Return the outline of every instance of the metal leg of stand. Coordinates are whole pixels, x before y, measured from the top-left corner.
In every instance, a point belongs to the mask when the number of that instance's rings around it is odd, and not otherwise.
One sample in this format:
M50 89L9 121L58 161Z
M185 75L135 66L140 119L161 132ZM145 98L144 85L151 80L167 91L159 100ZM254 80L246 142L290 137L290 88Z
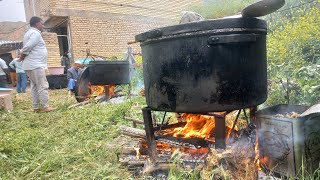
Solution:
M157 161L157 157L156 144L155 138L153 124L152 122L151 109L147 107L142 109L143 116L145 128L147 141L148 145L148 150L151 161L154 165Z
M109 85L105 85L104 87L106 99L106 101L109 101L111 98L110 90L110 86Z
M226 129L225 116L216 115L215 118L215 125L216 123L215 130L215 147L218 148L225 149L226 147Z
M252 123L257 126L256 118L256 114L257 108L255 105L255 107L251 107L250 110L250 123Z

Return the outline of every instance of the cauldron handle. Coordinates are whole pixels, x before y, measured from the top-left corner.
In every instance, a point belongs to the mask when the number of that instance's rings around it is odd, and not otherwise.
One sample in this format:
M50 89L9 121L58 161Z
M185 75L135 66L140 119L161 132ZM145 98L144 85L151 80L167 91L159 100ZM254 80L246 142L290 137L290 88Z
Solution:
M208 43L208 45L228 44L229 43L238 43L245 42L243 43L251 42L255 42L258 35L254 34L234 34L230 35L224 35L214 36L210 36L207 41Z

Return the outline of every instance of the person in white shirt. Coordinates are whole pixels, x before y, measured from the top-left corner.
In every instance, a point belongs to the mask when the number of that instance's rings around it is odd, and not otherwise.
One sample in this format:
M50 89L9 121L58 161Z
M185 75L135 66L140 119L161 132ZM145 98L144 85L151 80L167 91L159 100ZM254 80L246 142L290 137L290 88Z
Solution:
M24 62L22 64L22 68L26 73L30 80L31 91L32 95L32 104L34 112L49 112L55 109L49 106L48 82L46 76L45 69L47 69L47 64L48 52L41 34L44 28L44 23L42 19L35 16L30 19L30 26L29 30L25 34L23 40L23 48L21 49L21 53L20 60Z
M26 92L27 80L27 76L25 72L22 68L22 62L20 60L20 55L19 53L18 58L13 59L9 64L10 67L14 70L15 70L17 77L17 82L16 89L17 93L24 93Z
M7 71L9 71L8 66L7 66L5 61L4 60L0 58L0 87L1 87L7 88L8 87L6 78L6 74L10 73Z

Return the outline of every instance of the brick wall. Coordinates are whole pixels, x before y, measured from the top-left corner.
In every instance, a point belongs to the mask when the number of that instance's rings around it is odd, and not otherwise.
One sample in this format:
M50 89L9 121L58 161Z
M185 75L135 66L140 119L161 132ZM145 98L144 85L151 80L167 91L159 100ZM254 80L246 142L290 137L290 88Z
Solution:
M70 17L70 21L72 42L72 46L74 58L85 57L85 53L79 51L90 48L92 54L95 54L107 57L118 56L125 52L128 46L126 42L134 41L134 36L142 32L158 27L164 26L168 24L168 21L161 21L150 18L139 19L129 18L120 19L118 18L101 19L97 18L77 17ZM138 43L130 45L133 49L134 52L140 52L140 47Z
M40 17L44 20L48 19L49 18L52 7L52 5L50 5L54 2L51 0L24 0L25 13L26 17L26 21L29 22L30 18L35 15Z
M51 33L46 32L42 33L42 36L46 44L46 45L48 52L48 66L61 66L60 61L60 54L58 42L58 38L56 33Z
M80 51L90 47L92 53L106 57L119 56L128 48L127 42L134 40L134 36L142 32L159 27L165 26L178 23L182 11L186 10L191 6L204 1L202 0L138 0L78 0L24 0L27 18L27 22L33 14L33 1L35 2L36 14L46 20L51 17L69 17L72 47L70 47L73 54L74 59L81 57L85 57L86 54ZM140 52L139 43L132 45L134 52Z
M111 0L107 1L103 0L80 0L50 0L50 4L51 12L54 15L61 16L57 10L65 9L74 10L88 11L103 12L119 14L130 15L138 15L150 17L159 17L173 19L177 19L180 15L181 11L185 10L189 7L197 3L202 3L204 0L138 0L140 1L134 0ZM43 1L49 1L45 0Z
M181 12L198 3L203 3L203 0L138 0L140 1L134 0L74 0L24 0L24 3L26 11L26 16L27 22L34 14L37 16L41 16L45 20L51 16L75 16L74 12L80 11L84 11L101 12L118 14L129 15L136 15L150 17L158 17L170 19L175 19L179 18ZM33 11L33 7L35 8Z
M23 22L0 22L0 40L5 40L18 41L22 41L24 33L26 32L29 26L25 23Z

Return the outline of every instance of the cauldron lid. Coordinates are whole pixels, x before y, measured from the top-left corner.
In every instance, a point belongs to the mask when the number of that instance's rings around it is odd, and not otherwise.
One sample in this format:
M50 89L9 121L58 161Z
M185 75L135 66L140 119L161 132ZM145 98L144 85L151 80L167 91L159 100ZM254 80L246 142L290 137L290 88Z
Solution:
M225 18L221 19L216 19L212 20L202 21L195 22L170 26L160 28L151 30L137 35L135 36L135 40L139 42L142 42L149 39L158 38L164 36L174 35L178 34L189 33L219 29L234 28L238 28L261 29L267 29L267 25L266 21L260 19L254 18Z

